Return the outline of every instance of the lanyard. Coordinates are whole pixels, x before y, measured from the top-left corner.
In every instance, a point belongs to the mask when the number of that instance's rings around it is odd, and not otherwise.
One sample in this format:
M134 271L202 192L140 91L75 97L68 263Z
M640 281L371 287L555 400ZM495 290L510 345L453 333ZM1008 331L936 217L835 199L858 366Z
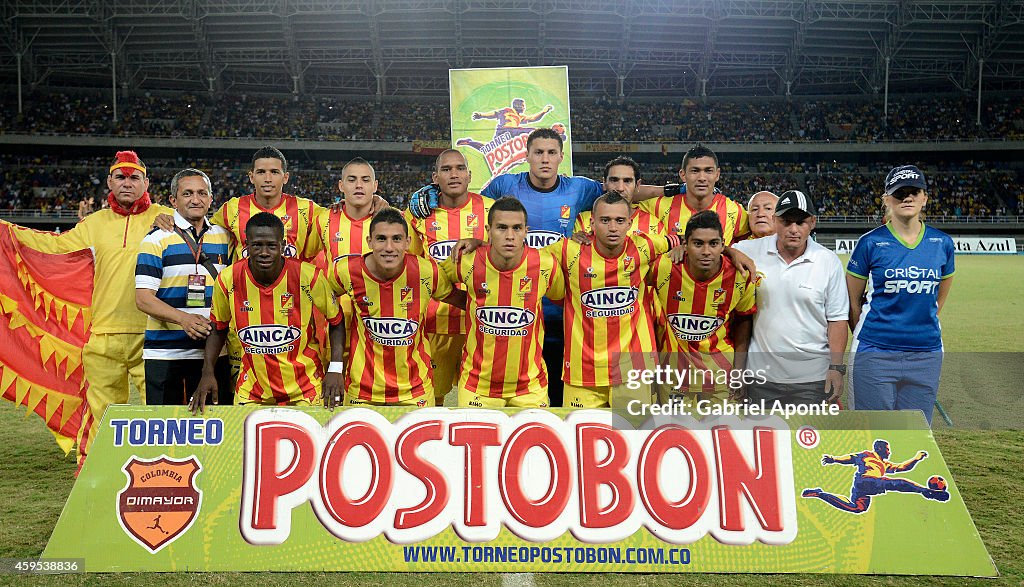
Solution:
M193 238L191 233L177 226L175 228L179 234L183 239L188 247L194 258L196 266L196 272L197 274L202 259L204 255L202 248L203 239L206 231L205 228L197 243L197 241Z

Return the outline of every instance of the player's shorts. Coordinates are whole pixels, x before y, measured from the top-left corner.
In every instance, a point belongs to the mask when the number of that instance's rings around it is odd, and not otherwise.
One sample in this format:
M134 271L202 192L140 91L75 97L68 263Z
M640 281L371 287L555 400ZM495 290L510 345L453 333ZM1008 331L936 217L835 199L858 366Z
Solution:
M546 408L550 406L547 390L543 388L534 390L524 394L496 398L480 394L460 388L458 392L458 407L474 407L493 408L508 407L531 408Z
M235 398L235 405L253 405L276 406L281 405L272 397L265 397L260 400L254 400L247 396L243 397L236 393ZM302 396L290 397L286 405L291 406L307 407L314 405L322 405L319 395L312 400Z
M395 402L376 402L346 395L345 402L345 406L364 406L387 407L435 407L433 394L427 393L420 396Z
M462 364L462 356L466 341L466 334L449 334L427 333L426 337L430 347L433 377L434 396L436 405L443 405L445 396L449 393L457 380Z
M652 403L652 390L650 386L641 384L638 389L631 389L625 384L610 386L578 386L565 382L563 394L563 407L579 409L600 408L610 407L624 409L631 401L638 401L645 405Z

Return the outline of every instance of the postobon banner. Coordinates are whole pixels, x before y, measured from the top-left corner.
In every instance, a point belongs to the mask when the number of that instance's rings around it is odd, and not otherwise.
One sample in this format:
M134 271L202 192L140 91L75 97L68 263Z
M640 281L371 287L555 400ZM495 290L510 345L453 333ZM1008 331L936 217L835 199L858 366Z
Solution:
M183 409L116 406L111 407L43 557L84 559L88 571L253 570L649 572L791 572L992 575L996 572L929 431L909 428L921 414L848 414L791 419L718 417L699 422L688 416L656 417L635 426L609 411L347 409L332 413L322 409L212 408L205 418L191 418Z
M538 128L551 128L561 136L564 142L564 158L559 167L559 174L572 175L571 137L567 66L537 67L449 70L452 145L466 156L472 175L471 190L480 191L495 175L527 171L526 143L529 133Z

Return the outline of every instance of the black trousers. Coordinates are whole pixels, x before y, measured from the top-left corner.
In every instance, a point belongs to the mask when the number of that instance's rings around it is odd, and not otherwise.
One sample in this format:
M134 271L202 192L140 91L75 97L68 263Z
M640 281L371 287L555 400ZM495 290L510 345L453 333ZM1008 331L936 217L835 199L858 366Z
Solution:
M819 404L827 399L828 395L824 390L825 380L806 383L777 383L767 382L763 384L755 383L747 386L747 398L752 402L758 402L762 400L769 402L780 400L784 405Z
M146 390L146 405L186 405L200 382L203 363L203 359L186 359L170 360L149 359L145 361ZM232 405L234 401L234 382L227 356L220 356L215 366L215 374L218 385L218 392L216 400L218 405Z
M548 393L551 407L561 407L563 403L563 388L562 373L564 346L563 320L545 319L545 337L543 343L542 355L548 372Z

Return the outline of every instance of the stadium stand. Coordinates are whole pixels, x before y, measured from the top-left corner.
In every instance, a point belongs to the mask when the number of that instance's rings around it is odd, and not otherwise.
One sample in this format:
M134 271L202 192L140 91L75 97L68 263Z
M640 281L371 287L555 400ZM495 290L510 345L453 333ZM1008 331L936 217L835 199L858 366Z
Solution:
M1024 114L1019 96L995 97L983 101L982 127L975 126L974 101L962 95L930 98L908 97L890 101L888 126L880 99L849 98L739 101L721 98L702 103L691 100L647 101L581 100L573 103L573 139L582 142L847 142L989 140L1024 140ZM399 100L382 102L328 97L293 97L225 94L211 104L187 94L171 98L146 93L121 100L119 122L111 123L110 102L101 92L73 93L36 92L27 97L23 114L19 116L10 95L5 97L0 132L38 134L139 135L143 136L393 141L448 139L448 104L441 100Z

